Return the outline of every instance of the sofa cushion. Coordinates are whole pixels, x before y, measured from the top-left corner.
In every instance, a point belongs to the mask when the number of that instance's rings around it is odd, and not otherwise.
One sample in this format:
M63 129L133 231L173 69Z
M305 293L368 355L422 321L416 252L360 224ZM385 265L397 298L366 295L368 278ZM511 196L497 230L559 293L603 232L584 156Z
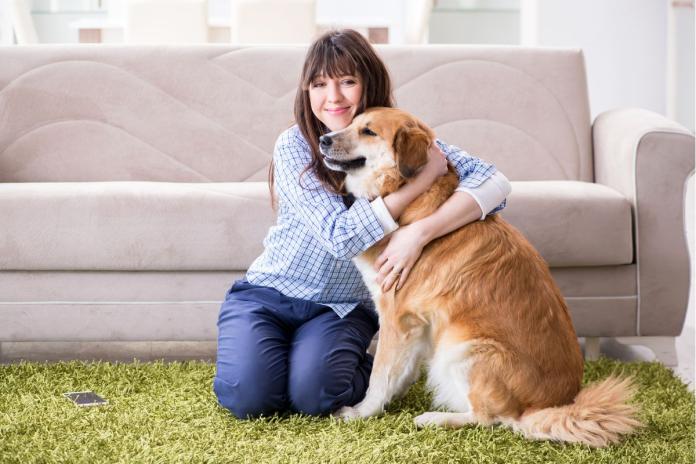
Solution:
M633 242L631 206L627 199L615 190L600 184L572 181L521 181L512 183L512 191L507 200L507 206L501 213L504 218L519 229L541 253L551 267L595 266L629 264L633 262Z
M13 218L3 221L0 237L0 270L112 270L149 271L188 270L192 271L245 270L262 251L262 240L276 217L270 206L268 188L266 182L212 183L89 182L85 183L0 183L0 218ZM631 214L628 202L612 189L596 184L571 181L539 181L535 182L515 182L503 216L524 233L552 266L589 266L625 264L632 262Z
M0 218L13 218L2 222L2 231L0 235L0 269L31 270L216 270L245 269L262 250L262 240L268 228L276 218L270 206L267 182L211 183L109 182L59 183L0 183Z

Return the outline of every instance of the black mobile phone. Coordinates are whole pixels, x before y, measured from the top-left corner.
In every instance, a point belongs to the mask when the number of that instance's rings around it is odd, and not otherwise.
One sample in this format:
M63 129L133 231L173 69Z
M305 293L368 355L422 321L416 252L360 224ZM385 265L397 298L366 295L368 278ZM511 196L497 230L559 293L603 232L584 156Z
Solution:
M101 405L108 404L108 401L91 391L86 391L82 392L74 392L64 393L64 396L73 401L76 405L81 406L96 406Z

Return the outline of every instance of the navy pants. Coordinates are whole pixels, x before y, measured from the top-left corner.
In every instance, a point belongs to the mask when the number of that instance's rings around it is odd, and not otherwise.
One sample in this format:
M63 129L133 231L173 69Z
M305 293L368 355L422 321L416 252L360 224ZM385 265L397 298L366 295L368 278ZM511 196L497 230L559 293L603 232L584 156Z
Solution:
M368 387L373 358L366 350L379 327L375 312L360 305L342 319L329 307L305 300L288 297L272 288L257 286L241 280L236 282L228 292L219 314L217 362L214 389L220 404L241 419L287 411L316 415L329 414L346 405L354 405L362 400Z

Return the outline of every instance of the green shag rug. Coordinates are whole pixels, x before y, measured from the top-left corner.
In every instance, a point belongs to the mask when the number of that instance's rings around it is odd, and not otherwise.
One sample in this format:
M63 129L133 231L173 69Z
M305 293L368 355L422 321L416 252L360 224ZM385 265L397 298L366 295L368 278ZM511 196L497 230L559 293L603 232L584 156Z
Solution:
M528 441L502 427L469 427L457 430L433 428L417 430L412 421L415 416L429 409L430 397L424 388L423 378L401 399L391 404L385 416L347 423L333 419L293 415L276 416L248 421L239 421L217 404L211 388L215 365L205 362L161 363L24 363L0 366L0 463L68 462L73 463L173 463L222 462L245 463L448 463L470 462L475 463L694 463L694 394L668 369L658 363L624 363L602 359L586 363L585 382L603 378L615 372L635 375L639 390L636 398L645 427L621 443L604 449L592 449L585 446ZM108 406L79 408L62 396L63 392L93 390L109 400Z

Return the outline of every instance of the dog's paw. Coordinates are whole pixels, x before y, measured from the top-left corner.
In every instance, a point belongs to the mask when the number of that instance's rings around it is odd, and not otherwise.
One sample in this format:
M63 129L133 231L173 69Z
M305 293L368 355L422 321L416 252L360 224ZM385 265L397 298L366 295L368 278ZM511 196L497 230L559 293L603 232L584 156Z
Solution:
M476 424L476 417L470 412L461 413L445 412L440 412L434 411L424 413L416 417L414 420L415 425L419 428L430 426L451 427L456 428L471 424Z
M426 412L414 418L414 422L417 428L421 428L429 426L442 426L442 414L437 412Z
M359 412L358 409L350 406L344 406L332 414L332 416L347 421L358 419L362 417Z

